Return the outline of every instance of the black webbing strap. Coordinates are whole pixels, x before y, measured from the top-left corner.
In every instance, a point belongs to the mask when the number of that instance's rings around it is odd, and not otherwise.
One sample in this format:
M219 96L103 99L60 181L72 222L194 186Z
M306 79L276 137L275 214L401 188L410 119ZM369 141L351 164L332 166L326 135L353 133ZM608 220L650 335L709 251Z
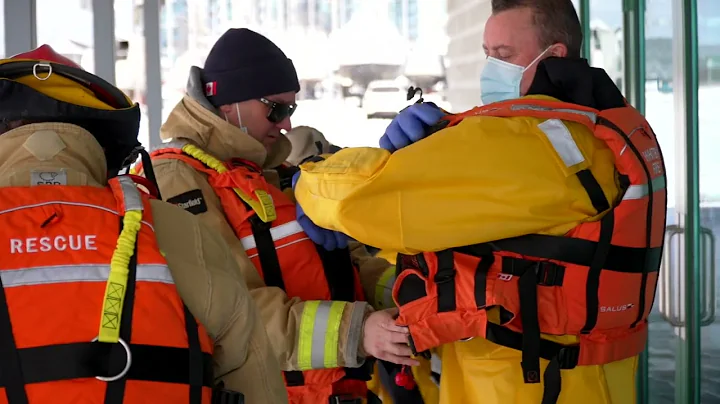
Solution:
M438 270L433 279L436 284L437 290L437 307L438 313L455 311L456 307L456 288L455 281L456 271L454 265L454 254L452 249L436 252Z
M484 309L487 305L487 279L488 273L495 260L495 256L491 253L480 257L480 260L476 268L474 279L475 283L474 288L474 295L477 309Z
M285 286L280 265L279 260L272 235L270 231L272 224L263 222L255 213L249 220L251 225L251 230L256 243L256 247L265 285L271 287L277 287L285 291Z
M561 261L565 263L590 267L594 256L599 247L599 243L595 241L568 237L537 234L532 234L513 238L501 240L490 243L496 250L512 252L522 255L536 258ZM640 248L611 245L606 256L605 269L618 272L629 273L656 272L662 257L662 247L650 248ZM653 269L648 269L648 262L654 264ZM473 248L473 246L464 248Z
M274 241L270 230L272 225L262 221L255 213L249 220L251 225L251 229L256 245L260 262L260 269L262 272L265 285L269 287L277 287L285 291L285 285ZM287 387L300 386L304 385L304 377L301 371L283 371ZM246 208L251 212L251 208L245 203Z
M537 351L540 358L550 361L543 374L544 383L542 404L555 404L559 397L561 389L561 369L572 369L576 367L580 356L580 347L577 345L567 346L544 339L540 339ZM493 323L488 323L486 335L486 339L494 343L513 349L522 351L524 344L524 335Z
M25 389L25 380L21 365L21 360L15 343L6 295L0 275L0 386L5 386L5 392L9 404L28 404L28 398Z
M198 325L195 319L187 307L183 304L185 328L188 340L188 362L189 366L188 370L189 390L189 404L202 404L202 399L203 377L204 373L203 364L203 354L199 337Z
M609 209L610 205L600 185L597 180L589 169L585 169L578 172L576 175L588 195L593 206L599 214Z
M601 219L598 245L589 268L586 284L586 322L580 333L587 334L596 326L599 310L599 296L600 279L602 271L605 267L606 260L611 243L614 230L614 211L612 210Z
M119 337L129 344L131 343L133 314L137 269L137 254L138 244L136 239L133 253L128 266L128 275L121 317L119 326L120 328ZM123 404L124 398L127 375L115 381L108 382L106 390L104 404ZM125 351L120 343L111 344L110 365L110 370L117 369L117 374L124 368L128 360L127 355ZM120 221L120 232L123 228L123 219L121 216ZM122 285L117 285L117 287L122 287Z
M22 366L25 382L29 384L88 378L99 376L112 376L120 371L110 365L110 359L113 354L113 343L85 342L17 349L17 355ZM189 352L186 348L133 344L129 344L132 357L132 365L127 374L127 380L147 381L162 383L189 384ZM202 385L209 388L214 384L212 355L203 352L201 360L203 372ZM6 379L0 379L0 387L8 387Z
M522 360L521 364L525 383L540 383L540 356L539 352L541 336L538 314L537 293L537 275L536 270L538 263L536 262L528 261L528 266L524 273L519 277L518 288L520 304L520 313L523 332L522 347Z
M352 262L349 248L337 249L331 251L325 250L322 246L315 244L316 249L321 260L332 300L339 301L351 302L355 301L355 270Z

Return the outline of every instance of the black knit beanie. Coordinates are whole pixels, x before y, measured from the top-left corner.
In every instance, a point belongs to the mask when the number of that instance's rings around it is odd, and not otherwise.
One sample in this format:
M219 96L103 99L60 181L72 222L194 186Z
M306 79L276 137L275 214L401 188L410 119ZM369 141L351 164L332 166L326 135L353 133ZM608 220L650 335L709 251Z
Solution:
M296 71L292 62L272 41L260 34L245 28L240 29L230 29L219 38L211 50L206 60L203 70L203 79L205 86L205 94L208 100L216 107L291 91L298 92L300 87Z

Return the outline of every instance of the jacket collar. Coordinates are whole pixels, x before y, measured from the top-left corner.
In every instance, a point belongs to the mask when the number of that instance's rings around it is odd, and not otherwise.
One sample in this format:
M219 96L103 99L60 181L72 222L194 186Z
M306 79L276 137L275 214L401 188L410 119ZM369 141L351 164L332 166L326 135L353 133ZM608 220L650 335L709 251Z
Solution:
M239 158L251 161L265 168L277 167L285 161L291 150L291 144L285 136L280 136L269 152L265 148L262 144L237 127L225 121L203 95L199 68L193 66L189 79L187 93L171 112L167 120L162 127L160 135L163 140L175 139L190 141L219 159L225 161L231 158Z

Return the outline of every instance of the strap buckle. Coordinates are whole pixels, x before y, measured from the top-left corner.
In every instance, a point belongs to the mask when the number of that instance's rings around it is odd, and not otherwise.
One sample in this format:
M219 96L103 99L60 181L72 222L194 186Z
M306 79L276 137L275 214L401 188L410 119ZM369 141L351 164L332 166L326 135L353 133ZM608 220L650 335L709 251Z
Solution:
M244 396L242 393L225 389L224 388L224 383L221 383L213 389L211 401L212 404L244 404L245 402Z
M126 353L126 364L123 370L118 374L114 376L105 377L103 376L95 376L95 378L101 381L106 382L113 382L118 380L126 376L130 369L132 362L132 357L129 345L121 338L118 338L118 342L124 349ZM96 337L90 342L98 342L98 337Z
M558 352L556 357L561 369L572 369L576 367L578 363L580 354L580 345L575 345L573 346L567 346L560 348Z
M545 261L539 261L537 267L538 285L543 286L562 286L564 279L565 267L551 262Z

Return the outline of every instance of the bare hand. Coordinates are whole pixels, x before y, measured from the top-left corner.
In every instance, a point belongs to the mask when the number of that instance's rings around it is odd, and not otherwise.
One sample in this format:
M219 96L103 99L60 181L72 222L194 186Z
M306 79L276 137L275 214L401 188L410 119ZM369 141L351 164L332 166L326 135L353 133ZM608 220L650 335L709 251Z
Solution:
M363 329L363 348L367 354L376 358L401 365L418 366L419 362L411 358L412 354L408 341L409 332L407 328L395 325L395 319L398 313L398 308L393 308L374 312L367 317Z

